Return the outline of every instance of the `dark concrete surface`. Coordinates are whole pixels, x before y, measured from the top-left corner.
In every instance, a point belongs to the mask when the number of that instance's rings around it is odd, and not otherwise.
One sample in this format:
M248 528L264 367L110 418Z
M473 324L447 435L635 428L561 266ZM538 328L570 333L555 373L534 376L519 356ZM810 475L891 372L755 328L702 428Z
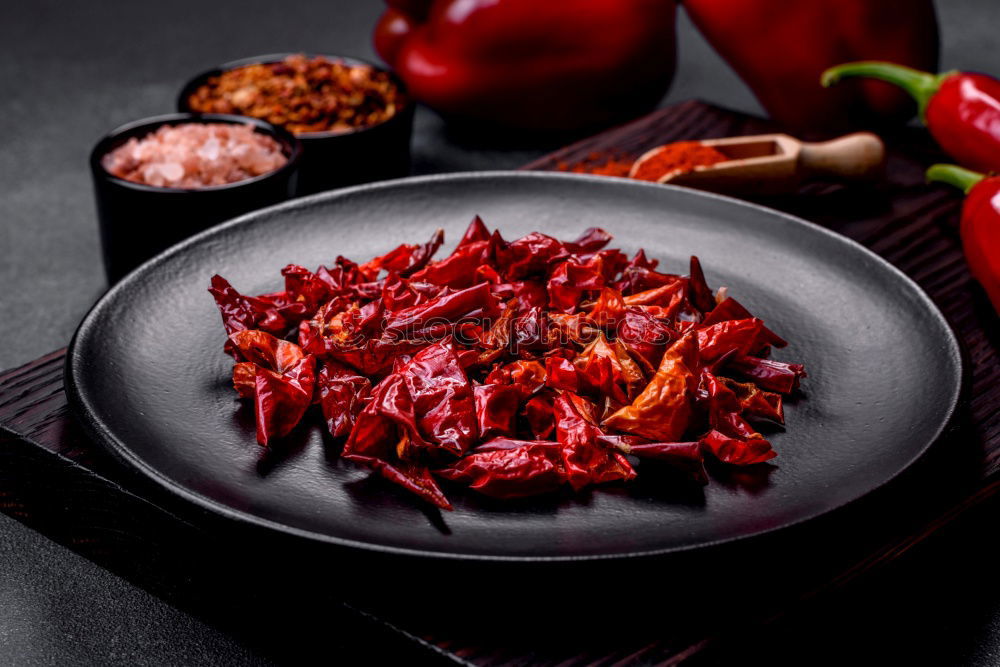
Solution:
M0 369L20 364L67 343L78 321L105 287L101 271L95 215L86 161L91 145L109 129L133 119L173 110L176 91L187 77L213 64L252 54L296 50L337 53L373 58L368 35L382 4L374 0L199 2L64 2L35 0L4 5L0 17L0 264ZM998 518L993 504L942 537L910 554L901 565L821 605L819 612L776 627L743 657L779 664L899 662L974 665L1000 664L1000 602L997 585L988 585L1000 549L987 539ZM0 514L0 665L108 664L253 664L262 661L236 640L171 607ZM451 137L434 113L419 111L414 142L415 173L515 167L555 147L538 143L498 148ZM942 0L938 5L943 34L942 67L1000 71L996 37L1000 8L996 0ZM666 103L695 97L749 112L761 111L750 93L682 18L679 25L680 66Z

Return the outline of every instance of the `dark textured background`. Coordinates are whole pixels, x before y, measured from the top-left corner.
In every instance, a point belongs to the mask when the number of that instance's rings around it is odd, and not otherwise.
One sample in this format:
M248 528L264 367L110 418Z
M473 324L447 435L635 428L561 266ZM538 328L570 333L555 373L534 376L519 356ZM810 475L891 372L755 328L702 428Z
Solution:
M217 63L252 54L298 50L374 57L369 41L370 29L381 8L380 1L174 2L167 5L118 0L93 3L38 1L4 4L0 24L0 369L20 364L67 343L77 323L104 288L86 157L93 143L110 128L137 118L172 110L177 89L191 74ZM894 663L991 665L1000 663L1000 585L990 584L1000 551L990 538L998 519L995 502L911 554L893 568L821 605L821 610L775 626L756 646L738 647L741 658L791 664L885 661ZM254 664L261 661L233 639L176 610L0 514L0 664ZM420 173L519 166L555 147L538 143L496 148L486 141L452 137L433 114L419 110L414 141L414 171ZM1000 4L994 0L947 0L938 3L943 35L942 67L1000 72L995 33L1000 21ZM679 25L680 62L677 79L664 104L694 97L749 112L761 111L749 92L682 18Z

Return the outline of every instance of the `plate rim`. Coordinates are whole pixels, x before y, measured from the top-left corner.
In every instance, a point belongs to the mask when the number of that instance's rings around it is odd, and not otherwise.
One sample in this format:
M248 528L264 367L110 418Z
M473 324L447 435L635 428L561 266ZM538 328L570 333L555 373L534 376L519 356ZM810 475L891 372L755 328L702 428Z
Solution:
M514 179L593 182L606 185L610 177L585 174L521 170L491 170L454 172L398 178L321 192L252 211L204 230L168 248L134 269L107 290L90 308L76 329L67 347L63 375L70 410L89 437L118 460L161 488L204 510L241 525L260 528L330 546L380 554L422 558L434 561L471 561L509 563L568 563L650 558L710 548L725 544L741 543L783 531L830 514L856 503L889 484L919 461L951 428L968 391L969 367L966 351L948 318L920 285L892 263L855 240L800 217L746 200L686 187L625 179L619 179L624 187L668 189L690 196L720 201L782 218L861 252L906 283L948 334L947 347L958 368L958 386L938 429L922 448L888 476L853 498L784 523L746 534L726 537L694 544L603 554L553 555L504 555L436 551L371 543L300 528L234 508L184 487L144 462L103 423L81 389L82 378L79 346L102 311L110 308L119 293L169 259L203 240L263 217L301 208L371 190L391 189L402 184L419 184L461 180Z

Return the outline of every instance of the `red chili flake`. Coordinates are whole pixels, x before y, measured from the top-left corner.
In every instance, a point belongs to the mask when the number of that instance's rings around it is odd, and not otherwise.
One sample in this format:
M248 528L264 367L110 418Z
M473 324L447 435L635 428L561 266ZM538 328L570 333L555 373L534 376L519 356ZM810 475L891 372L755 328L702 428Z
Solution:
M226 113L260 118L298 134L317 132L343 132L384 122L393 116L405 102L403 95L388 73L364 64L354 65L317 56L312 58L297 54L287 57L283 62L252 64L232 69L212 77L190 95L187 101L192 111L204 113Z
M735 299L710 289L697 258L693 258L687 275L664 273L641 250L630 258L608 245L611 235L592 228L573 241L562 241L537 232L509 242L476 218L449 257L432 260L444 239L439 231L426 244L405 244L362 264L340 257L332 267L286 266L283 291L246 297L217 275L210 285L228 335L225 350L234 357L233 384L239 395L255 406L259 442L266 446L294 430L315 403L331 436L344 440L343 457L443 509L452 508L438 479L500 499L578 490L593 485L630 483L639 468L669 466L700 483L707 483L703 460L706 455L729 465L752 465L777 456L770 444L751 424L760 420L784 423L783 394L794 392L805 375L804 367L767 358L786 342Z

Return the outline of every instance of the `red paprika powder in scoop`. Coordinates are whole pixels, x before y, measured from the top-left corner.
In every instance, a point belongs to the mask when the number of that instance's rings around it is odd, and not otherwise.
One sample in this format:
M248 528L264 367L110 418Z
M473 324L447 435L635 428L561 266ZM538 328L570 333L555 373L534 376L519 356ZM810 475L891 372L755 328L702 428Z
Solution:
M693 171L698 167L709 166L728 160L728 157L716 149L696 141L681 141L654 148L643 155L634 163L628 175L633 179L657 182L665 176Z
M698 141L681 141L659 146L646 152L636 160L624 158L616 154L596 152L589 153L582 161L574 163L559 162L555 167L560 171L622 177L629 177L635 179L656 182L665 175L693 171L699 167L708 166L731 159L713 147L705 145Z

